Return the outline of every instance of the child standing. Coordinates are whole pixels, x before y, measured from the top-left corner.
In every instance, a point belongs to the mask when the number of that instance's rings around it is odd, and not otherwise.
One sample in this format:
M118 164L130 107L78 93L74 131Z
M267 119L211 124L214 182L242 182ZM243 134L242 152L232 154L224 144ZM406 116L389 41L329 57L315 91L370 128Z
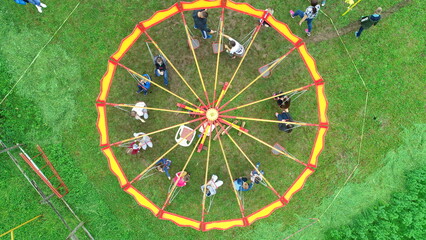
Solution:
M371 15L366 17L362 17L360 21L361 22L361 26L358 31L355 32L355 36L358 38L359 38L363 30L366 29L371 28L369 27L374 26L380 21L381 17L382 8L380 7L375 10L374 14Z
M194 27L195 29L199 29L201 31L203 39L208 39L212 38L212 35L210 35L216 32L217 31L212 30L207 27L207 22L208 14L205 8L200 10L194 10L192 16L194 20Z
M311 6L307 7L305 11L305 12L298 10L295 12L292 10L290 10L290 14L293 19L295 16L299 16L301 19L299 23L300 26L305 20L307 23L308 28L304 30L309 37L311 35L312 27L312 22L317 15L320 9L320 5L318 4L318 0L311 0Z

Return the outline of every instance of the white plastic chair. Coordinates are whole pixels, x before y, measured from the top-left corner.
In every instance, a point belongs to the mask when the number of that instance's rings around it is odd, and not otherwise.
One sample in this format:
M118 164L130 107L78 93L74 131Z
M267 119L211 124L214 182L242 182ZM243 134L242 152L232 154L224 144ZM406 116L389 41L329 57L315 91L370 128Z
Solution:
M179 143L179 145L186 147L190 146L195 137L195 131L192 129L184 125L182 125L178 130L175 136L175 140Z

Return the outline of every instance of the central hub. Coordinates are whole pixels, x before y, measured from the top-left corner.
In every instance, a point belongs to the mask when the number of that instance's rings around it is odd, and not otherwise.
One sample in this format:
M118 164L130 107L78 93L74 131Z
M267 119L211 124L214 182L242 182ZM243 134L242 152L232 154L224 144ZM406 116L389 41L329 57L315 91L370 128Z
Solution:
M214 108L211 108L206 111L206 116L209 121L214 121L218 119L219 115L219 114L218 110Z

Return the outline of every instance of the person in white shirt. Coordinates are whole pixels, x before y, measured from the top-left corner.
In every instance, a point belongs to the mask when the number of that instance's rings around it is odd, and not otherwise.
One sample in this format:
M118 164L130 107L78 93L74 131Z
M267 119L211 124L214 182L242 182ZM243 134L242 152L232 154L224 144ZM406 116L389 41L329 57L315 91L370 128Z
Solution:
M241 57L244 55L245 51L244 46L242 45L234 39L229 36L225 34L222 34L223 36L229 40L229 46L225 44L226 51L230 54L232 58L236 58L236 56Z
M212 175L212 177L207 183L207 184L201 186L201 191L205 192L204 191L205 187L206 189L206 196L209 197L214 195L217 193L217 189L224 184L222 180L218 180L218 176L216 175Z
M147 107L147 105L143 102L139 102L137 103L136 103L135 107L132 108L130 114L133 117L135 117L135 119L140 120L144 122L146 122L141 118L147 119L148 117L148 110L145 108L141 108L143 107Z

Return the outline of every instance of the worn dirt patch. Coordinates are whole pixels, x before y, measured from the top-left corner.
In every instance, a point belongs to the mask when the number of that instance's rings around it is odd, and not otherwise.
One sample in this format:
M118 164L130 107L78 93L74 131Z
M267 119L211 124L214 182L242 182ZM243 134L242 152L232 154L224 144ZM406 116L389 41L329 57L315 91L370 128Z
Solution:
M328 40L339 36L337 34L336 32L332 26L330 26L320 33L311 37L305 39L305 42L309 43L312 42L319 42ZM382 19L386 18L400 9L412 3L412 0L403 0L398 3L391 8L381 14L382 18ZM338 29L339 34L342 35L355 32L360 26L358 22L358 21L354 22L353 22L345 27Z

